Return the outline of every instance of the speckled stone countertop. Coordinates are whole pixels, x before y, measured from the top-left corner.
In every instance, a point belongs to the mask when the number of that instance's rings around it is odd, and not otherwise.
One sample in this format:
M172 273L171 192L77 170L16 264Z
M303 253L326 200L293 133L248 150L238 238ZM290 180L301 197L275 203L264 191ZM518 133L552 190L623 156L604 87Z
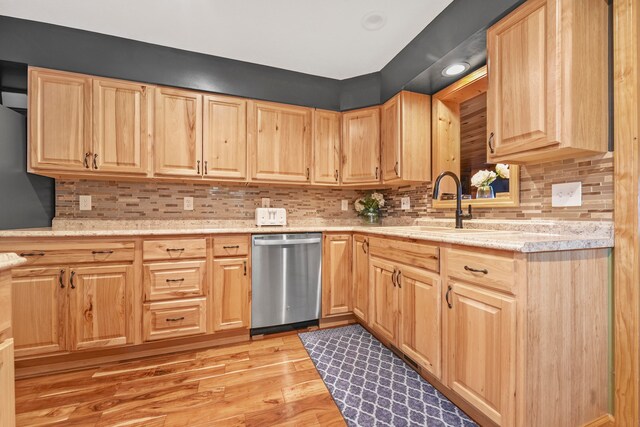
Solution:
M350 232L354 231L384 236L401 237L446 243L523 252L537 252L614 247L612 222L601 221L473 220L464 221L464 230L455 230L453 219L420 219L408 223L393 225L387 223L383 226L363 226L357 222L338 223L334 221L317 221L301 222L283 227L256 227L252 221L150 220L119 221L115 220L55 220L52 228L21 229L0 231L0 238L75 237L143 236L177 235L182 234L267 233L323 232Z
M12 268L20 265L28 261L14 253L0 253L0 271Z

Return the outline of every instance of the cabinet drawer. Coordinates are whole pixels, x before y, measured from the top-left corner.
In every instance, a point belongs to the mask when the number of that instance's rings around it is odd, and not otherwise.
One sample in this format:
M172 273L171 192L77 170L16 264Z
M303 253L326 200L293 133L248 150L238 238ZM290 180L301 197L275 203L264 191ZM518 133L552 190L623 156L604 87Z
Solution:
M206 238L194 238L192 239L179 239L157 240L148 240L143 242L143 260L149 260L180 259L199 258L206 258Z
M144 265L144 279L145 301L151 301L198 296L204 295L205 283L206 262L204 261L188 261L153 263Z
M89 241L67 242L39 242L7 243L0 246L0 251L9 250L7 251L14 252L27 259L27 263L22 266L39 265L64 265L80 263L125 262L131 262L134 258L134 242L99 242L87 240Z
M249 236L228 236L214 237L213 239L214 257L233 256L248 255L249 251Z
M439 259L439 247L428 244L372 237L369 240L369 251L371 256L393 260L404 264L439 272L440 268Z
M145 341L151 341L155 340L201 334L206 332L206 298L196 298L192 299L168 301L160 302L148 303L144 305L144 337Z
M457 249L447 249L447 273L450 277L454 277L465 281L482 285L491 288L512 292L515 285L515 261L512 257L504 255L497 255Z

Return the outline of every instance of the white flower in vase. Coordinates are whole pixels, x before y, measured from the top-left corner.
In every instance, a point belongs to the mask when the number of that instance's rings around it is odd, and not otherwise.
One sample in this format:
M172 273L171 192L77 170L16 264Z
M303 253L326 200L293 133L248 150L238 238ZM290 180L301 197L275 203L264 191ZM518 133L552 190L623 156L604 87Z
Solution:
M497 174L495 172L486 170L480 170L472 176L471 181L471 185L478 188L487 186L491 184L497 178Z
M505 179L509 179L510 177L510 172L509 165L507 164L502 164L498 163L500 164L496 164L495 170L496 170L497 175L501 178Z

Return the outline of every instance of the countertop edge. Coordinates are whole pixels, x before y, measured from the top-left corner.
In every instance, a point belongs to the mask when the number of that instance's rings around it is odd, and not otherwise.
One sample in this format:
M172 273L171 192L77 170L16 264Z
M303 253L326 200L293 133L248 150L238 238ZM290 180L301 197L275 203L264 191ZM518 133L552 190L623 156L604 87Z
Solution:
M0 271L10 269L23 264L27 262L26 258L21 257L14 253L0 253Z

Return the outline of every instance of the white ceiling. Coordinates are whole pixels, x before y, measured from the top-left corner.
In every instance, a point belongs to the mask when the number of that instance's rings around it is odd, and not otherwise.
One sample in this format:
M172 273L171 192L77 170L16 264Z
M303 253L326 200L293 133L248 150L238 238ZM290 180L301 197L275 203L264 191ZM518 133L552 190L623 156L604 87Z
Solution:
M98 0L0 0L0 14L97 32L192 51L277 67L332 78L343 79L380 70L453 0ZM386 25L378 31L365 30L361 22L366 13L378 11L386 15Z

